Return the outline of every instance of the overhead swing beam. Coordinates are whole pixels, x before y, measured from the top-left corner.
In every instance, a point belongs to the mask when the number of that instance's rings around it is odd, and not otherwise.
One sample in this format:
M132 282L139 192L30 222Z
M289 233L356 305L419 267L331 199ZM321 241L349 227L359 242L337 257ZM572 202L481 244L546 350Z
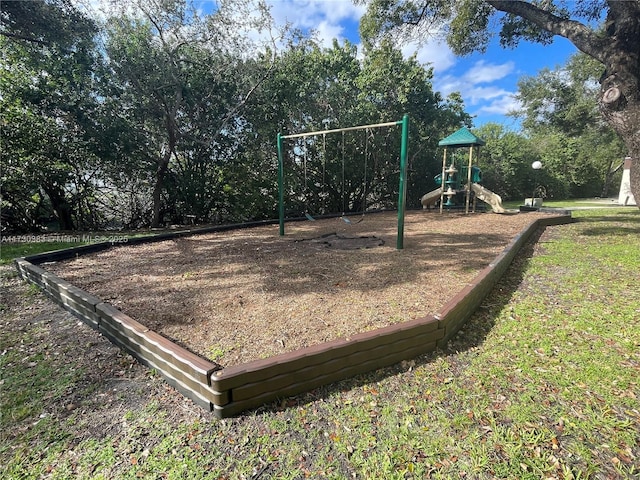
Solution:
M310 136L325 135L331 133L343 132L367 129L379 128L402 125L402 132L400 158L399 196L398 201L398 219L397 250L403 249L404 225L404 220L406 205L406 180L407 174L408 142L409 117L405 114L402 120L398 121L342 128L287 135L277 134L278 164L279 211L279 233L282 237L285 233L284 178L283 143L284 139L301 138Z
M279 138L284 139L288 139L322 135L330 133L334 133L343 132L373 128L381 128L385 127L401 125L403 123L403 119L399 121L389 122L376 124L357 126L340 128L336 129L318 131L303 133L287 135L279 135Z

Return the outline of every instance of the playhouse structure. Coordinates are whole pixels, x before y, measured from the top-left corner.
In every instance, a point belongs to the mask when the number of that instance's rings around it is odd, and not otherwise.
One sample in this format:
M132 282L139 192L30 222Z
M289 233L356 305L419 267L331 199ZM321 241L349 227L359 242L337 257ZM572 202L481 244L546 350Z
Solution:
M425 195L420 199L424 209L439 201L441 214L444 209L464 209L466 213L476 210L476 200L478 199L490 205L494 213L504 213L501 197L482 186L482 170L477 166L479 155L479 148L486 143L464 127L438 142L440 146L444 147L442 167L442 172L434 178L435 182L441 186ZM458 156L454 155L457 149L468 149L468 155L463 155L463 160Z

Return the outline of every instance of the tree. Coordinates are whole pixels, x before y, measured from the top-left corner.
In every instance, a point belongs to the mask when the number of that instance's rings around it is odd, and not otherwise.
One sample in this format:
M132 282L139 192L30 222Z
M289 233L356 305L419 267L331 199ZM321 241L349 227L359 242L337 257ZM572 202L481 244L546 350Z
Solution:
M15 42L42 47L57 48L69 53L78 45L78 41L87 33L96 31L94 23L77 9L70 0L47 0L35 2L15 1L3 1L0 13L0 35Z
M444 98L432 89L432 72L388 43L369 48L362 60L355 46L347 42L323 50L311 36L285 31L283 50L256 44L251 35L262 28L271 32L270 16L259 0L222 1L212 14L201 16L189 0L132 0L110 4L113 9L96 25L76 11L72 0L48 0L37 2L11 2L2 12L0 34L0 105L3 148L2 193L3 225L29 230L42 226L41 218L55 215L62 229L137 227L169 221L224 222L273 217L277 209L275 134L328 129L398 120L407 112L411 117L408 205L417 205L421 195L433 186L432 177L438 172L437 141L463 125L471 124L459 95ZM290 149L288 163L291 208L300 212L308 198L334 212L395 205L397 199L399 132L396 124L385 132L350 131L343 144L338 134L326 142L326 172L317 166L306 172L300 158L301 146L318 154L322 146L319 138Z
M519 90L517 96L524 108L515 115L523 119L522 125L541 156L549 160L544 162L546 171L566 186L566 195L570 197L607 196L616 171L622 168L625 149L620 139L599 112L596 97L601 68L597 61L581 52L570 58L567 64L553 70L545 69L533 77L523 77L518 84Z
M407 207L420 207L419 199L422 195L436 187L433 177L441 171L441 159L437 157L438 141L464 125L470 126L471 118L464 110L462 99L457 94L444 98L440 93L433 90L433 70L420 65L415 57L404 59L400 50L396 48L389 42L383 41L379 46L366 48L361 72L358 82L360 89L359 105L366 106L367 116L372 122L376 117L381 121L398 120L405 112L410 118L410 128L407 188ZM384 176L395 188L398 184L397 164L390 164ZM400 144L396 142L392 148L399 152ZM399 143L399 136L395 136L394 141Z
M525 1L513 0L371 0L361 24L361 33L369 43L375 43L381 36L394 35L404 38L411 35L422 37L429 34L430 29L440 29L445 32L447 42L458 55L486 49L493 34L491 27L499 24L500 43L504 47L515 47L521 39L548 44L555 35L567 38L581 51L600 62L603 72L599 80L598 103L603 116L623 140L629 155L633 160L631 175L632 190L637 199L640 195L640 76L640 0L578 0L573 2L546 0ZM604 27L597 26L604 17ZM354 0L364 4L364 0Z
M3 165L2 178L2 200L3 216L11 228L32 229L40 226L39 217L48 215L47 209L51 209L62 229L68 230L92 223L86 199L92 194L91 171L96 168L95 142L91 135L91 111L95 109L96 99L94 86L95 70L98 60L95 54L93 38L97 27L65 0L49 0L45 2L4 2L2 6L0 37L2 61L0 65L0 105L2 113Z
M256 101L256 118L263 119L274 114L271 121L258 120L256 124L279 129L263 133L260 137L270 139L272 152L276 133L298 133L398 121L406 112L410 117L409 173L407 184L407 204L412 207L420 206L419 197L434 187L433 177L440 171L440 160L436 158L437 141L470 121L458 96L444 99L432 86L432 71L419 64L415 58L404 59L400 50L387 43L368 49L361 61L355 46L346 41L342 46L335 41L331 48L322 48L310 38L298 40L282 52L274 72ZM369 208L395 207L398 198L400 135L398 126L386 128L364 130L314 137L288 142L285 157L285 182L290 191L286 203L291 215L300 215L309 210L315 213L359 212Z
M483 139L487 144L480 149L479 165L482 169L483 185L501 196L503 200L531 197L535 186L534 182L549 187L549 182L540 178L534 178L534 173L531 164L535 161L540 159L534 148L534 144L522 134L505 129L502 125L495 123L488 123L473 131L478 137Z
M163 221L164 207L170 204L162 197L168 186L190 188L177 173L185 168L205 180L193 170L215 162L229 163L230 147L236 144L235 134L242 128L241 110L264 77L258 78L246 74L244 52L252 49L245 29L269 27L270 17L260 4L254 4L256 16L237 14L248 5L242 0L227 2L214 12L201 18L192 4L183 0L134 1L136 16L122 11L110 18L108 29L107 53L114 80L118 85L122 110L130 112L132 124L146 139L144 160L153 173L151 226L159 226ZM185 190L181 202L197 198ZM214 192L199 192L210 196Z

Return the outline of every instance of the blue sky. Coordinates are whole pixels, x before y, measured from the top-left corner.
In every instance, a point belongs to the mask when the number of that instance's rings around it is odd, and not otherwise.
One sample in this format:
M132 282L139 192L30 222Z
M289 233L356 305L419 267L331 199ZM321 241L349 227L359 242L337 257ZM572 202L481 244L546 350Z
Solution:
M551 47L524 42L516 49L504 50L495 42L485 54L474 54L468 57L456 57L445 44L431 42L418 49L414 45L402 48L407 56L417 51L417 58L423 64L431 64L434 69L434 88L445 95L458 90L462 95L467 111L475 117L474 123L476 127L488 122L498 122L509 128L518 128L517 121L505 114L518 106L512 95L517 91L517 80L524 75L534 76L545 67L552 69L565 63L570 55L578 50L566 39L556 37ZM267 0L275 20L279 25L287 21L303 30L314 29L325 45L330 47L333 37L342 42L346 39L355 44L359 44L358 25L365 8L361 6L354 6L350 0Z

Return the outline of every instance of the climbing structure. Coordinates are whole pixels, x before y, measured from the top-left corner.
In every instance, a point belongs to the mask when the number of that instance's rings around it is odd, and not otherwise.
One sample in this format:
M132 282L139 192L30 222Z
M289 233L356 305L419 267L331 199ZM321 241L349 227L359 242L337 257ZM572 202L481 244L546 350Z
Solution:
M461 201L464 202L465 213L469 213L471 198L472 184L481 182L481 170L477 165L479 154L479 147L485 145L484 141L472 134L468 129L463 127L439 142L439 146L444 147L442 173L439 177L441 189L440 196L440 213L445 208L462 207ZM448 155L450 149L469 148L468 162L460 162L456 165L455 155ZM475 212L475 198L472 207Z

